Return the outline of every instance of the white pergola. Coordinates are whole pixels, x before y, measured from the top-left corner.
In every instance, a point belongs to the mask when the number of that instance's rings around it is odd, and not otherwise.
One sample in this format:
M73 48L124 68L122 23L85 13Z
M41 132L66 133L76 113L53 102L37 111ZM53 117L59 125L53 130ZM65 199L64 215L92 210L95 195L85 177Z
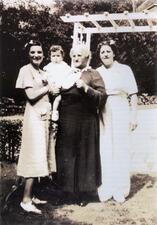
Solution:
M90 48L91 36L92 34L101 33L115 33L136 32L157 32L157 13L155 12L151 12L147 10L146 10L142 12L133 12L131 13L127 11L125 11L122 13L113 13L111 14L107 12L105 12L102 14L92 14L86 13L82 15L74 15L66 14L66 15L61 17L61 18L64 22L73 23L74 23L73 37L73 46L80 44L85 44L89 48Z

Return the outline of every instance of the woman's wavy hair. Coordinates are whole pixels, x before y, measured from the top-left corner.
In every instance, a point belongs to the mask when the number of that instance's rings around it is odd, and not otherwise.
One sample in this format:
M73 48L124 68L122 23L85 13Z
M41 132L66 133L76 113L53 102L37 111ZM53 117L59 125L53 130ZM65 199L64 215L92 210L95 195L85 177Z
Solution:
M29 52L31 47L34 46L41 46L42 48L42 45L40 41L38 40L31 40L25 44L24 49L26 54L28 55Z
M99 58L101 62L100 55L100 51L101 47L106 45L110 46L115 56L115 60L117 58L118 52L117 48L116 43L113 39L109 38L106 39L98 44L97 49L97 55Z

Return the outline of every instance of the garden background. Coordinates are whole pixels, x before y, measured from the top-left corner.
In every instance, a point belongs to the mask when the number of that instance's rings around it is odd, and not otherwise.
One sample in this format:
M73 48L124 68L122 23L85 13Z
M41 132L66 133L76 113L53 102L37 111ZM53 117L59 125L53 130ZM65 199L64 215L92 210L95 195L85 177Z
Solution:
M13 197L16 201L16 204L11 201L7 212L9 216L5 216L5 224L30 225L32 218L35 225L39 224L43 225L62 224L96 224L115 225L119 224L124 225L153 225L157 224L155 197L157 187L156 183L157 163L157 124L156 120L157 110L157 43L156 32L150 33L133 33L109 34L97 34L92 36L91 44L92 58L91 65L95 68L98 64L96 53L97 44L107 36L113 37L116 40L119 53L118 60L131 66L135 75L139 90L138 97L138 115L139 125L136 131L132 135L132 189L130 197L126 203L122 206L116 204L111 201L104 205L100 203L91 203L84 211L76 206L72 205L53 206L53 204L60 195L55 188L51 188L47 184L48 192L45 192L45 186L43 185L42 193L49 193L46 198L51 199L52 195L56 195L56 199L52 199L50 204L45 208L43 217L39 218L32 216L27 216L19 209L18 204L20 193ZM24 46L31 38L37 38L43 43L45 56L42 67L49 62L48 51L51 44L61 44L65 51L65 61L70 64L69 51L72 45L73 24L63 22L60 17L68 13L73 15L82 14L88 12L92 14L102 13L106 11L110 13L118 13L126 11L133 12L132 0L72 0L52 0L51 5L41 5L37 1L29 0L13 1L17 4L10 4L5 0L0 3L1 15L1 31L1 62L0 89L1 93L0 102L0 143L1 177L1 190L0 201L3 202L5 195L16 182L16 164L18 157L21 141L21 132L25 100L23 92L15 89L15 84L20 67L27 63L27 59L24 50ZM135 1L137 9L144 1L142 0ZM26 216L25 223L22 219ZM148 2L156 3L156 0Z

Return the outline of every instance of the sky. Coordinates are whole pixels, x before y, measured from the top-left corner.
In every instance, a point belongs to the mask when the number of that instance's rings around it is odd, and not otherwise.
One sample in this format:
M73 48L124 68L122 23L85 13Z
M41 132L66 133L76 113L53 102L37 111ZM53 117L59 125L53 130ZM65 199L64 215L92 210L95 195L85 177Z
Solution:
M33 0L35 1L39 3L39 4L48 5L48 6L52 4L53 4L54 1L52 0Z
M53 4L53 2L55 1L51 0L32 0L35 2L39 2L37 3L42 4L48 6L54 5ZM19 0L3 0L1 1L5 4L3 5L15 5L19 3L21 1ZM25 0L26 4L29 0Z
M37 2L42 4L51 5L53 1L54 0L38 0Z

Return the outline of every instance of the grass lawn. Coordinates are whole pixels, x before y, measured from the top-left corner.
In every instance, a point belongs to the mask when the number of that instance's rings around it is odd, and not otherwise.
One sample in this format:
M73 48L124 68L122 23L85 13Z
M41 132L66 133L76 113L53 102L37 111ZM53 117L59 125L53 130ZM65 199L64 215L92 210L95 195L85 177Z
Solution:
M138 116L138 127L132 134L132 142L131 155L132 165L131 172L132 170L131 183L131 192L126 202L122 204L117 203L112 200L105 203L100 203L97 198L91 198L92 202L85 207L80 207L75 204L69 204L70 202L52 183L44 180L41 181L40 186L37 184L37 189L40 196L47 199L48 203L40 208L42 209L42 215L35 215L32 213L25 213L19 206L20 201L21 199L22 189L19 189L10 199L7 210L2 214L1 225L77 225L157 225L157 147L157 122L156 118L157 112L157 107L139 107ZM1 163L1 180L0 184L1 190L0 200L2 200L4 196L10 189L12 185L16 183L16 164Z
M17 191L10 199L8 203L8 208L3 215L1 221L1 225L70 225L157 225L157 216L156 212L157 208L157 173L149 174L142 174L136 173L132 174L131 181L131 192L126 202L122 204L114 202L113 200L103 203L98 202L97 199L93 198L91 203L84 207L80 207L77 205L69 202L56 187L49 182L42 180L39 187L37 185L37 192L43 198L48 200L48 203L45 205L40 207L42 211L42 215L36 215L32 213L26 213L21 209L19 205L21 198L22 192L22 188ZM16 183L16 164L10 164L2 163L1 166L3 167L1 179L1 191L2 189L1 200L4 195L9 190L12 185Z

